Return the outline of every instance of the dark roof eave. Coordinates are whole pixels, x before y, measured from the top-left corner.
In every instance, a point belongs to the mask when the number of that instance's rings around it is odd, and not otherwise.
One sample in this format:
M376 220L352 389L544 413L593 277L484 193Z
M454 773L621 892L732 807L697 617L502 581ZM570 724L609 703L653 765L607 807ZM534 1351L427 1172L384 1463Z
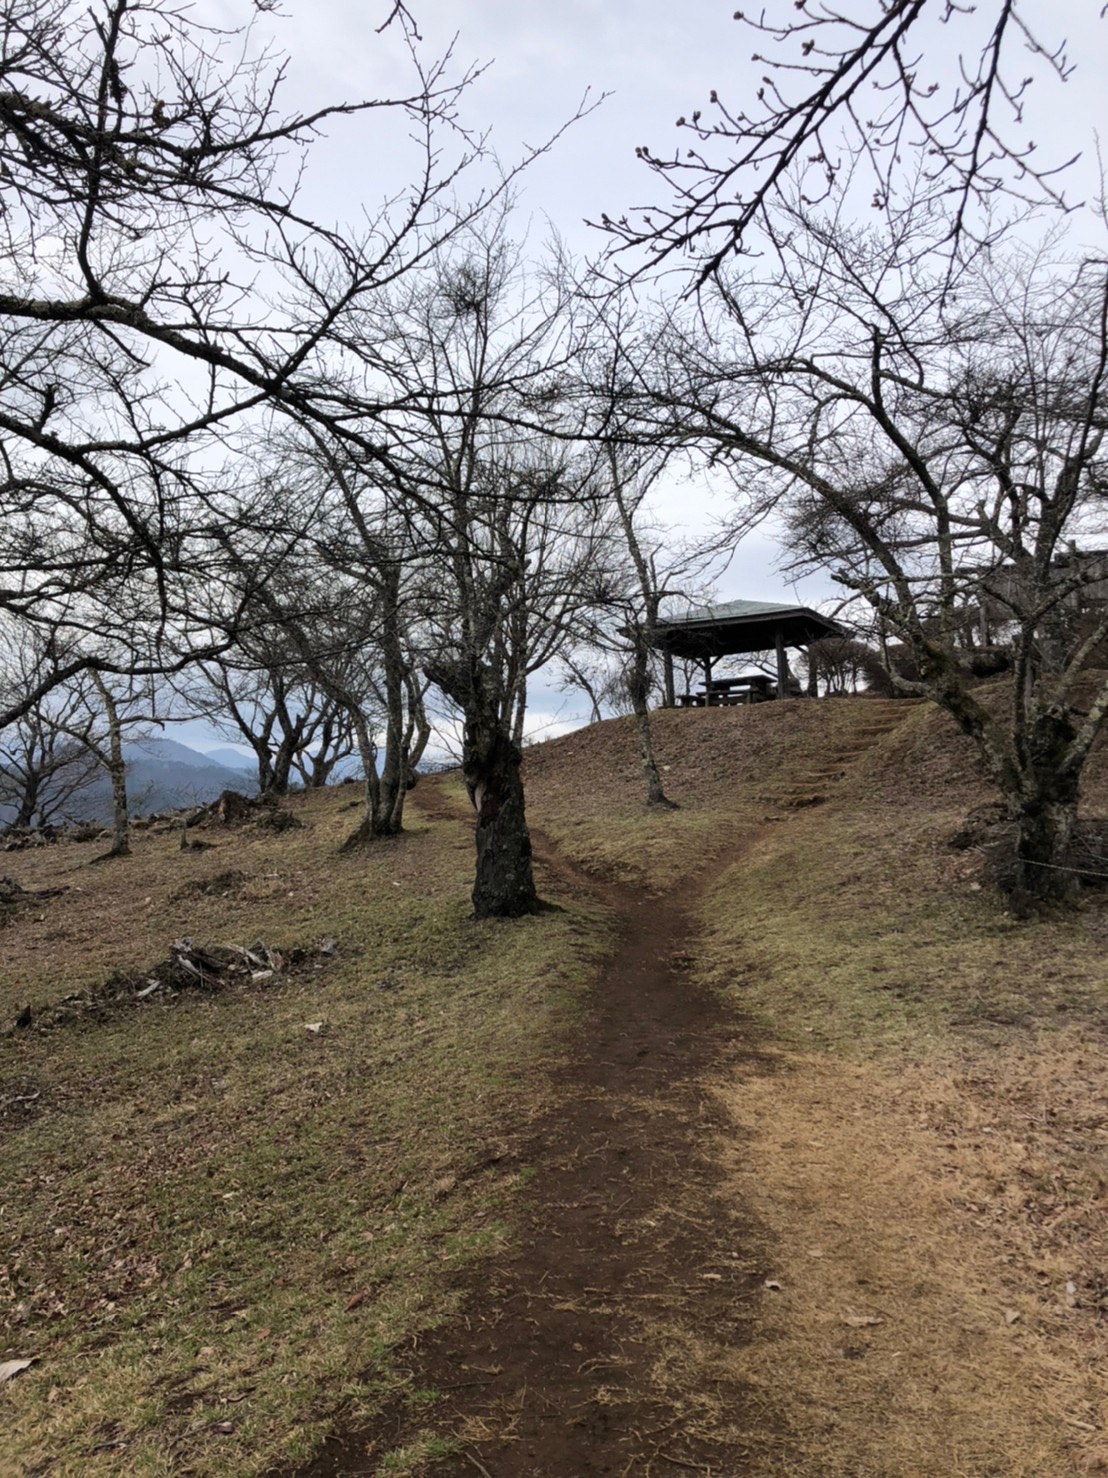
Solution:
M778 614L766 614L710 620L657 622L653 645L677 655L690 657L736 655L773 648L779 632L786 647L802 646L822 637L844 635L843 630L836 622L809 609L797 607L783 610Z

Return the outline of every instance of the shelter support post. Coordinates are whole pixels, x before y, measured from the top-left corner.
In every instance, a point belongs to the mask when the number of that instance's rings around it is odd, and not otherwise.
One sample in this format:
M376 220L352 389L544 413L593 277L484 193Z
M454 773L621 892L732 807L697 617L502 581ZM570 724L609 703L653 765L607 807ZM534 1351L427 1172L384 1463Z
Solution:
M791 696L790 689L790 675L782 631L778 628L775 635L777 670L778 698L784 698Z
M664 706L673 709L676 705L673 653L667 649L663 654Z
M712 671L713 662L711 657L702 658L705 677L705 706L711 706L711 693Z

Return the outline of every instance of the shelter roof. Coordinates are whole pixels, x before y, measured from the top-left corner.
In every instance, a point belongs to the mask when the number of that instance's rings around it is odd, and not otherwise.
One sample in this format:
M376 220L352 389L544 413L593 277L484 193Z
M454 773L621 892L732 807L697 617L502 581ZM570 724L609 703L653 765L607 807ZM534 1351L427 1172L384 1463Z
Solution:
M779 633L785 647L803 646L816 639L844 634L838 624L808 607L739 600L692 609L676 616L659 619L655 626L654 645L677 656L701 659L774 649Z

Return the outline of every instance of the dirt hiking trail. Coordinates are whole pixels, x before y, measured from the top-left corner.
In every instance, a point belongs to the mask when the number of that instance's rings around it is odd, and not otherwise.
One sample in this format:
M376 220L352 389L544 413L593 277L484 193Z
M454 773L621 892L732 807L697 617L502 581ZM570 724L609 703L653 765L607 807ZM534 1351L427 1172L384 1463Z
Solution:
M680 889L680 899L587 878L534 831L539 872L556 877L560 890L600 899L611 911L617 941L594 986L568 1062L557 1075L554 1107L535 1124L519 1153L532 1178L521 1199L513 1254L477 1268L461 1316L422 1339L410 1362L421 1386L444 1394L432 1413L393 1412L374 1430L338 1434L303 1472L304 1478L375 1472L381 1459L429 1429L456 1437L462 1449L433 1465L434 1474L557 1478L607 1474L733 1474L743 1472L743 1390L685 1390L680 1370L668 1368L665 1329L709 1327L730 1344L746 1341L752 1317L752 1294L766 1275L744 1255L745 1231L733 1201L719 1194L720 1168L713 1154L725 1119L704 1081L725 1071L733 1080L757 1060L740 1020L687 974L692 908L720 865L718 859ZM457 819L458 812L429 794L420 801L423 814Z

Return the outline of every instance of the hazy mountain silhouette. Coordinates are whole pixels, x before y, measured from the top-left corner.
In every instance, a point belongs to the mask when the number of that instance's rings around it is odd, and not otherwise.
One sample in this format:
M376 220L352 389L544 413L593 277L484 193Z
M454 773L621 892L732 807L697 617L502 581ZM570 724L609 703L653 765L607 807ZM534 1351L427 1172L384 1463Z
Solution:
M201 804L215 799L223 790L232 789L253 795L257 789L257 771L249 761L228 747L207 755L171 739L158 736L124 744L130 814L134 815ZM110 821L112 812L111 784L106 772L101 769L87 786L70 800L63 820ZM12 808L0 806L0 826L15 814Z

